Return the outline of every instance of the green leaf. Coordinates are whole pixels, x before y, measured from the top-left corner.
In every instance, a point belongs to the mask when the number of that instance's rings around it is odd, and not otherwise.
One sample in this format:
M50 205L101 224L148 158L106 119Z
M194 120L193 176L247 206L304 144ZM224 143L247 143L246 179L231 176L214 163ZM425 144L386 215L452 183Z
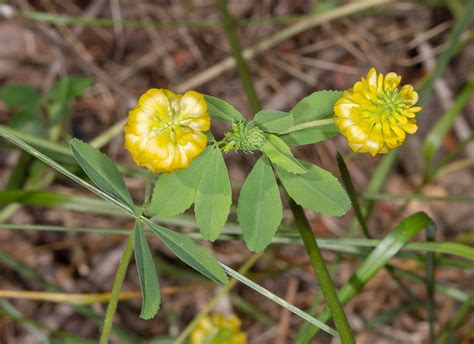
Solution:
M294 123L294 119L292 114L284 112L279 111L267 110L261 110L254 115L253 121L263 130L270 133L282 133L288 130Z
M216 148L211 148L209 158L205 169L198 186L195 199L195 211L197 223L204 239L214 241L218 236L227 219L232 201L231 196L232 191L226 165L220 150Z
M159 309L161 300L160 295L160 287L152 254L141 228L140 219L135 222L134 252L136 264L138 271L142 293L142 307L140 317L145 320L153 318Z
M144 221L151 230L154 233L161 239L174 254L187 264L210 279L224 285L228 282L227 276L219 264L215 257L202 247L198 245L186 235L172 231L166 228L153 223L150 221L145 219Z
M36 90L30 86L17 84L13 84L2 87L0 90L0 99L2 99L9 108L17 110L21 112L37 113L39 109L40 100L40 96Z
M311 127L311 122L320 121L326 119L330 119L333 115L333 108L335 103L342 95L342 91L317 91L301 100L290 112L294 118L294 127L299 127L303 129L280 136L289 146L294 146L317 143L337 135L339 132L338 128L332 123Z
M36 90L30 86L13 84L5 86L0 89L0 99L2 99L8 107L17 111L12 117L10 121L10 126L24 133L29 133L40 137L45 135L46 129L45 121L40 114L40 96Z
M232 106L223 100L208 95L204 95L205 99L208 104L208 111L211 116L229 122L236 122L244 120L244 118L241 113Z
M305 173L306 171L303 165L296 159L294 157L290 149L284 141L277 136L272 134L265 134L266 140L262 148L262 150L272 163L284 169L289 172L299 174Z
M306 174L295 175L282 169L277 166L277 172L284 187L290 196L295 202L303 207L320 213L329 216L340 216L345 214L351 207L351 203L349 198L344 189L336 177L329 172L317 166L308 163L302 162L306 168Z
M39 109L30 112L30 110L22 110L14 114L10 122L10 126L15 129L25 133L33 135L37 137L45 137L47 132L46 128L46 124L44 118L40 116Z
M270 163L266 157L262 156L257 162L248 176L240 192L237 211L238 220L247 246L251 251L261 251L269 244L277 230L282 218L282 205L279 190Z
M55 102L62 103L74 98L80 97L90 88L91 84L91 78L76 75L72 75L63 77L55 82L48 91L47 96L48 100Z
M16 190L0 191L0 205L7 205L13 203L18 203L30 206L49 207L59 208L82 212L118 216L124 216L123 212L115 206L100 199L90 197L68 194L51 192L36 190L23 190Z
M208 148L190 164L188 168L177 171L177 172L160 175L159 180L156 182L151 202L148 211L153 214L161 218L167 218L175 216L182 213L191 206L195 198L196 190L199 184L201 177L209 163L209 161L212 156L212 150Z
M135 210L135 206L127 187L115 164L103 153L80 140L76 139L72 139L70 142L71 149L77 162L88 176L100 189L119 200L123 202L133 211Z

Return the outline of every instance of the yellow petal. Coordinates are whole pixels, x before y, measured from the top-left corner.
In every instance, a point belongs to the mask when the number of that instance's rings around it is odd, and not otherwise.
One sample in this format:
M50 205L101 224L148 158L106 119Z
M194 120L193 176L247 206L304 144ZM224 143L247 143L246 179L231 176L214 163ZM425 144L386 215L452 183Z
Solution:
M401 79L402 78L395 73L391 72L385 76L384 85L384 90L387 91L393 91L400 83Z
M375 69L375 68L372 67L369 71L366 78L369 84L373 86L377 86L377 73Z
M410 134L414 134L418 130L418 126L416 124L408 122L408 123L403 124L401 127L404 131Z
M143 95L139 99L136 110L135 115L137 116L136 120L144 120L145 118L152 119L154 116L158 119L168 121L170 118L169 108L170 104L170 100L169 96L166 92L171 92L161 89L150 89Z

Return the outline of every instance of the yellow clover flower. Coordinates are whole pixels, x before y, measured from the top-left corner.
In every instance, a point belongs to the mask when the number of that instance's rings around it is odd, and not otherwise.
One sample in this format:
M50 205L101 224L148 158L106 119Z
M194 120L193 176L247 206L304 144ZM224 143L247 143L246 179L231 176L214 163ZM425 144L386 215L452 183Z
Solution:
M247 344L247 338L245 333L240 330L240 320L234 315L226 317L220 314L215 314L211 317L207 316L202 319L190 335L190 344Z
M171 91L163 89L150 89L140 97L135 108L130 111L127 123L124 128L125 136L125 147L130 153L133 159L138 165L146 168L155 173L164 172L170 172L187 167L195 157L199 155L207 146L207 136L204 132L210 128L210 117L207 111L207 104L202 94L194 91L188 91L184 95L176 94Z
M344 136L348 139L349 145L355 152L369 152L374 156L379 153L385 153L401 145L406 137L406 133L413 134L417 131L416 118L416 113L420 111L421 107L414 106L418 99L418 95L411 85L405 85L399 91L398 86L402 78L393 72L384 75L381 73L377 74L375 69L371 68L366 77L344 92L342 96L336 103L334 107L334 122Z

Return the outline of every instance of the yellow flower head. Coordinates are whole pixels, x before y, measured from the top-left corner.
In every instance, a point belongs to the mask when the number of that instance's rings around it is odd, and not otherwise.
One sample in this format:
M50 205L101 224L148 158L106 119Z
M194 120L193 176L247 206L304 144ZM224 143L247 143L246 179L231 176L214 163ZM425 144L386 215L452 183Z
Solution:
M190 344L247 344L247 338L245 333L240 330L240 320L234 315L226 317L220 314L216 314L211 317L207 316L202 319L192 332L190 338Z
M127 123L124 128L125 136L125 147L130 153L133 159L138 165L146 168L155 173L162 172L170 172L187 167L195 157L199 155L206 147L207 137L205 133L210 127L210 117L207 111L207 104L202 94L194 91L189 91L182 95L163 89L150 89L140 97L135 108L130 111Z
M406 133L413 134L417 131L416 118L416 113L420 111L422 107L412 106L418 101L418 95L410 84L398 89L401 77L392 72L385 75L381 73L377 74L375 69L371 68L366 77L344 92L342 96L336 103L334 107L334 122L344 136L348 139L350 147L356 152L369 152L374 156L379 153L385 153L401 145L405 139Z

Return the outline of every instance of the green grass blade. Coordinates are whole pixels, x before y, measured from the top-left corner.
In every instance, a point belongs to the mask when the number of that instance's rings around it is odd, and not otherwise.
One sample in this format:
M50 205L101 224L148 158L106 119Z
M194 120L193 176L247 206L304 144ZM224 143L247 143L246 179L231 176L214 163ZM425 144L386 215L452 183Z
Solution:
M291 312L299 316L312 324L326 332L336 337L339 337L338 333L333 329L291 304L264 288L227 266L221 263L221 265L228 274L264 296L285 308Z
M12 190L8 191L0 191L0 205L6 205L14 203L19 203L24 205L46 207L55 207L69 210L99 214L118 216L123 216L123 212L115 206L96 198L53 192L34 190Z
M342 180L352 204L353 209L357 219L364 233L367 238L371 238L366 221L362 212L359 202L357 198L357 194L353 184L348 170L343 158L339 152L337 152L336 157L339 169L341 173Z
M439 149L443 139L450 129L451 129L454 122L468 101L474 91L474 79L472 79L463 89L452 106L435 124L426 137L423 145L424 173L423 173L425 180L429 179L432 162L435 154Z
M441 344L446 343L449 335L449 332L453 330L458 327L467 316L471 313L474 308L474 294L471 294L467 302L463 303L449 321L443 328L440 332L436 337L435 344Z
M362 197L367 200L373 201L374 200L399 201L402 200L407 201L416 200L422 202L433 202L437 201L444 202L474 202L474 196L468 195L459 195L437 196L433 196L415 193L409 194L380 193L364 192L366 193L362 193Z
M381 270L396 253L410 240L419 232L424 229L434 225L430 218L425 213L419 212L405 219L388 234L364 261L344 286L340 290L338 294L342 304L345 304L353 297L374 277L377 272ZM331 315L327 306L320 315L318 319L325 323L330 319ZM300 342L306 342L319 330L313 327L306 332L306 337Z
M468 245L455 242L428 242L410 242L403 246L401 252L397 253L397 257L408 259L414 259L424 262L427 260L415 252L432 252L438 254L445 254L474 261L474 248ZM366 256L370 249L375 247L382 241L375 239L345 238L317 238L318 244L321 248L337 252L352 254L360 256ZM0 224L0 229L32 231L52 231L82 233L91 233L113 235L130 235L130 230L126 229L109 228L69 227L49 225L7 224ZM471 263L437 256L436 259L436 264L455 267L462 269L474 269L474 265ZM272 243L301 244L301 239L297 238L276 236ZM186 235L194 239L200 238L200 233L186 233ZM235 240L234 236L221 235L220 239L225 240Z
M430 330L430 342L433 343L434 341L434 327L436 319L435 308L435 257L433 252L427 252L426 257L426 273L427 285L426 283L427 291L427 304L426 306L428 314L428 319ZM435 242L436 227L434 226L428 226L426 236L428 242Z

